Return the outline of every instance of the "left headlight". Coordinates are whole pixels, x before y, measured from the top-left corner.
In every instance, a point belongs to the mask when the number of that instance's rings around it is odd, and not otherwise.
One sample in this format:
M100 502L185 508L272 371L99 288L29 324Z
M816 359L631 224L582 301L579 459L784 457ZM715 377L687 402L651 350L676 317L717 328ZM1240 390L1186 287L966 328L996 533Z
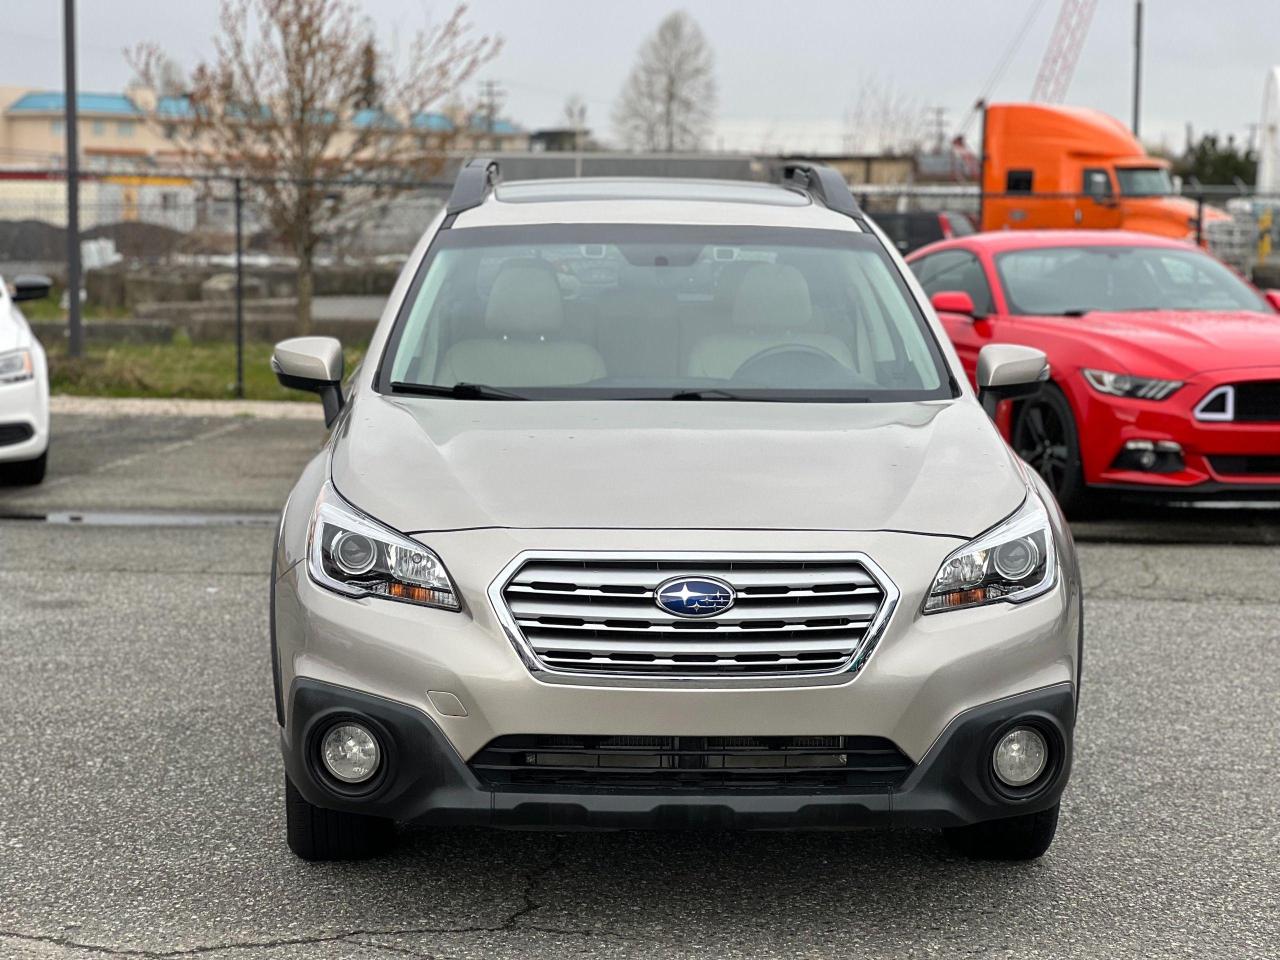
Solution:
M1085 369L1081 372L1089 384L1097 391L1114 396L1153 400L1164 400L1171 396L1185 384L1181 381L1139 377L1126 374L1099 370Z
M34 378L34 368L31 353L27 348L0 354L0 383L12 383L28 380Z
M1041 595L1051 589L1056 580L1056 552L1049 515L1037 494L1030 490L1023 504L1012 516L958 550L944 561L936 576L925 601L923 612L929 614L970 607L999 601L1022 602Z
M325 483L312 516L308 545L309 571L315 581L331 590L353 597L376 596L421 605L456 611L461 608L457 592L440 558L429 548L361 513L339 496L330 483Z

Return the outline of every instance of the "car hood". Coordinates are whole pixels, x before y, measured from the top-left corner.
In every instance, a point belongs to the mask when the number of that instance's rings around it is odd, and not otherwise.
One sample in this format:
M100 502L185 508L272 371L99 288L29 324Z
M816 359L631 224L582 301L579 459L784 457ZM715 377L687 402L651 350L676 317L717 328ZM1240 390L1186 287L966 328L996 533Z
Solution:
M1127 372L1139 375L1165 375L1185 380L1199 373L1238 368L1280 365L1280 315L1260 312L1162 311L1137 312L1092 312L1080 318L1029 318L1048 332L1063 334L1065 322L1071 324L1071 333L1107 354Z
M876 404L749 403L714 401L510 402L388 397L368 392L358 396L334 438L331 471L338 492L367 513L404 532L497 527L890 530L972 537L1014 512L1027 490L1008 449L974 401Z

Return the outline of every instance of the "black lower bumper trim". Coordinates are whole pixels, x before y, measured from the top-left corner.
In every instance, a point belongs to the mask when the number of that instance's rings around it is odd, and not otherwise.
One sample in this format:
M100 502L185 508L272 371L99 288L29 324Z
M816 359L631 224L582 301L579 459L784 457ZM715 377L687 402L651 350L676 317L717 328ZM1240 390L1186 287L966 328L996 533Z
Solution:
M900 786L833 791L679 793L631 792L603 789L569 793L536 788L493 788L479 781L432 720L416 709L358 691L301 678L292 684L289 722L281 736L287 773L306 799L319 806L429 825L478 825L533 829L850 829L880 826L948 827L1048 809L1058 801L1070 773L1075 706L1072 686L1065 683L978 706L956 717ZM316 763L315 743L331 723L344 716L366 719L382 741L388 765L374 789L361 793L328 781ZM990 751L999 735L1018 720L1029 720L1050 734L1058 749L1057 763L1043 787L1030 797L1012 798L999 791L990 774Z

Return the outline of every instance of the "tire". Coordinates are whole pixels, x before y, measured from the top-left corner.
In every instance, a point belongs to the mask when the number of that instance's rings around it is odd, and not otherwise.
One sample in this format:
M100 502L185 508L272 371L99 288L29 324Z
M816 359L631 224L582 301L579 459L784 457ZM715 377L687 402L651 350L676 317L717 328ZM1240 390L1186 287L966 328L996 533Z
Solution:
M1036 859L1048 850L1054 838L1059 818L1060 805L1056 804L1049 809L1035 813L944 830L944 836L951 847L958 852L973 859L988 860L1022 861Z
M1011 445L1017 454L1040 474L1053 492L1065 514L1078 514L1086 508L1090 498L1084 481L1077 426L1068 401L1059 387L1050 383L1043 386L1038 394L1021 402L1016 412L1011 434Z
M8 485L27 486L33 486L41 484L46 475L48 455L47 449L41 455L31 460L13 462L0 464L0 481Z
M307 861L355 860L369 858L389 851L395 843L395 827L393 822L385 819L326 809L313 805L303 798L287 775L285 787L287 842L294 854Z

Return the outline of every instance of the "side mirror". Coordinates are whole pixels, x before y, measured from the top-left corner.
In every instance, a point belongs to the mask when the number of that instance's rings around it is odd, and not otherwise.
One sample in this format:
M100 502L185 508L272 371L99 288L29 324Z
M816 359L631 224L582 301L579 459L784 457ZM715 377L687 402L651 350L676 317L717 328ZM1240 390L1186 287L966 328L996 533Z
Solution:
M341 381L344 369L341 343L333 337L298 337L282 341L276 345L270 364L282 386L318 393L323 401L325 426L332 426L342 408Z
M52 284L50 277L39 275L20 275L13 280L11 297L13 301L26 301L42 299L50 295Z
M979 351L977 367L977 381L980 401L987 412L994 417L998 403L1003 400L1033 395L1038 391L1041 383L1048 381L1050 373L1048 359L1044 352L1033 348L1011 344L988 344Z
M956 314L976 318L976 309L970 294L964 291L939 291L932 296L930 301L936 312Z
M1280 312L1280 290L1274 289L1265 290L1265 298L1270 305L1278 312Z

